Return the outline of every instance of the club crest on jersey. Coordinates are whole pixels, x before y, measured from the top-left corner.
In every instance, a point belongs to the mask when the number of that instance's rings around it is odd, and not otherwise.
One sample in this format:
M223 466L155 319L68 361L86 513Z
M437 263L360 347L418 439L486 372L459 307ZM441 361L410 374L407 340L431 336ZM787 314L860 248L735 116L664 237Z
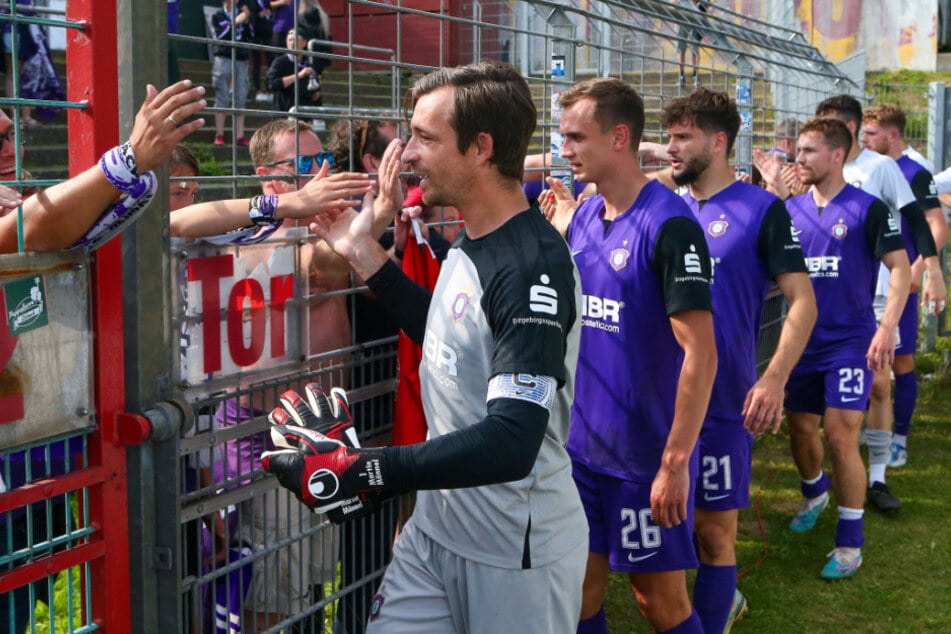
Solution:
M628 249L622 247L611 250L609 257L609 263L615 271L619 271L627 266L631 253Z
M729 222L725 220L723 216L718 219L714 220L708 224L707 230L710 236L714 238L718 238L724 235L729 227Z
M839 240L844 239L847 235L848 231L848 227L843 223L843 219L840 219L840 221L832 226L831 232L833 237Z
M455 321L461 320L465 315L470 299L469 293L463 292L459 292L454 299L451 305L451 314Z

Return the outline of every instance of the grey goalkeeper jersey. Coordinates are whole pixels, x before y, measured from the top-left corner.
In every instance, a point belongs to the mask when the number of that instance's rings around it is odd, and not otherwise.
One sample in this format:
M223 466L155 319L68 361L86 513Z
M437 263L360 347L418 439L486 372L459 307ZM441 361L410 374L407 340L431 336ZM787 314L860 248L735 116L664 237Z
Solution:
M566 244L538 211L534 209L518 214L493 233L475 240L462 235L453 245L441 270L429 309L419 376L429 434L431 439L473 425L487 417L487 399L498 397L532 400L532 375L555 377L560 387L548 401L551 407L547 430L532 472L523 480L471 488L419 491L413 519L418 528L439 544L462 557L485 564L512 569L542 566L557 560L587 540L587 525L571 473L570 462L564 447L567 438L579 339L580 283ZM508 388L489 390L490 378L505 373L520 375Z

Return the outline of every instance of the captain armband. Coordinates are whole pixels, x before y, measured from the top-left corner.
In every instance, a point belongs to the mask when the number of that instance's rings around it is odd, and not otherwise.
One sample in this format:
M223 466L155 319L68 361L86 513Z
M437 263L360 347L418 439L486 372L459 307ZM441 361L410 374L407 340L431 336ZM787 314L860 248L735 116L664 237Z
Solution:
M501 398L515 399L533 403L551 412L558 385L556 379L550 376L522 373L502 373L492 377L489 382L486 402Z

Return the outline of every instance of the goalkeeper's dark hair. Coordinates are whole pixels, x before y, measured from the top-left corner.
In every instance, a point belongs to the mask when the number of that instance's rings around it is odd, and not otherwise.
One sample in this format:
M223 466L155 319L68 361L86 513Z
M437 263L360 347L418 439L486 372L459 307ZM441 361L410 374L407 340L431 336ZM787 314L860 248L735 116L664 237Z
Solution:
M529 144L537 123L537 111L527 82L513 66L494 60L485 60L477 63L457 67L443 68L419 79L407 93L406 110L414 108L421 97L445 87L454 88L452 108L448 115L449 123L456 132L458 152L464 153L471 147L480 133L486 133L493 139L493 154L490 161L504 177L521 180Z

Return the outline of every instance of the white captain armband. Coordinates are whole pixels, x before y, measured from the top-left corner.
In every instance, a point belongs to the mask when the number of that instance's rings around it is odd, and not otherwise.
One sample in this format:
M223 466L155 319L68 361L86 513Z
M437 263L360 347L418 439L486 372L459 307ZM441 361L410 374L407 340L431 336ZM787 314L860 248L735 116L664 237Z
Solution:
M487 402L500 398L516 399L536 404L550 412L553 405L555 394L557 390L557 382L555 378L548 376L522 373L516 374L508 373L494 375L490 380L488 386Z

